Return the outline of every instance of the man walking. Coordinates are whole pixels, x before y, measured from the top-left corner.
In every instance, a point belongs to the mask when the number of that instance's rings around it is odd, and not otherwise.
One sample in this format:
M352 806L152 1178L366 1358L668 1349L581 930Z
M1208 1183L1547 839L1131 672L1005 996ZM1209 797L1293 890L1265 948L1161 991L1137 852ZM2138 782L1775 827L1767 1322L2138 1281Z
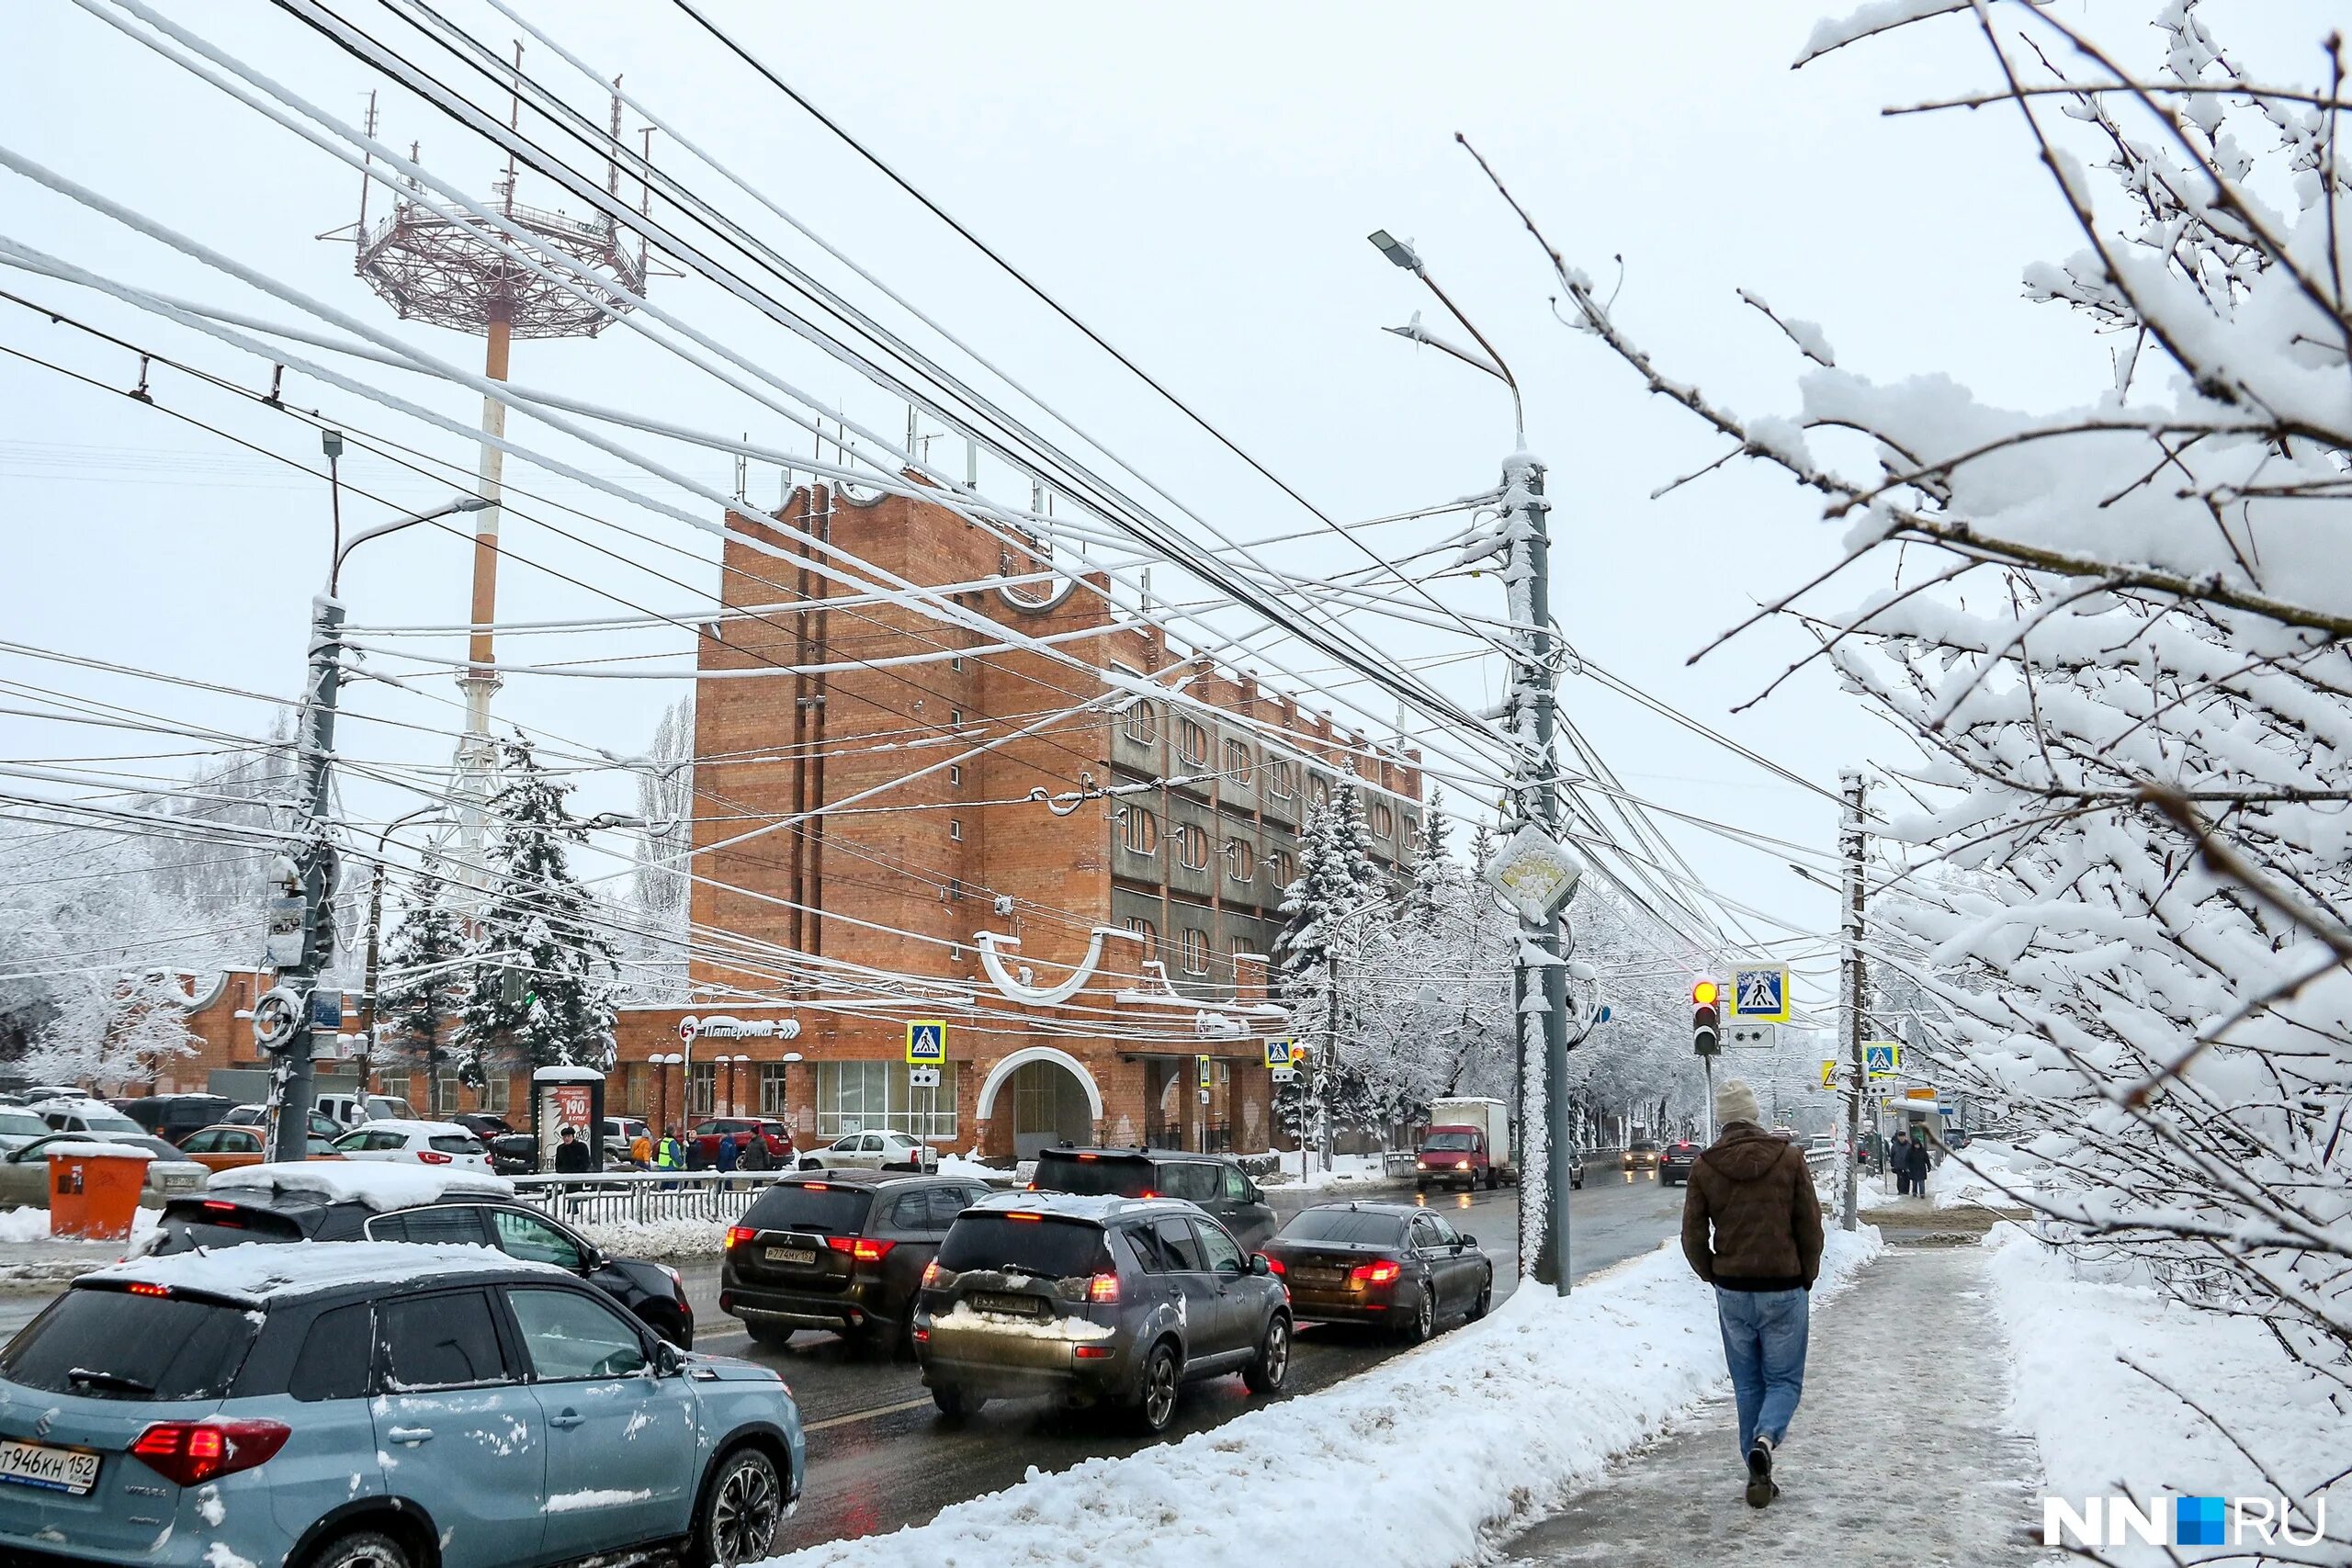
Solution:
M1688 1179L1681 1234L1683 1253L1697 1275L1714 1287L1720 1326L1737 1407L1740 1446L1748 1470L1745 1498L1751 1507L1766 1507L1780 1490L1773 1478L1774 1458L1801 1397L1808 1334L1807 1294L1818 1274L1824 1242L1821 1211L1808 1168L1799 1148L1763 1128L1757 1097L1745 1080L1731 1079L1715 1090L1714 1110L1720 1135L1695 1161Z

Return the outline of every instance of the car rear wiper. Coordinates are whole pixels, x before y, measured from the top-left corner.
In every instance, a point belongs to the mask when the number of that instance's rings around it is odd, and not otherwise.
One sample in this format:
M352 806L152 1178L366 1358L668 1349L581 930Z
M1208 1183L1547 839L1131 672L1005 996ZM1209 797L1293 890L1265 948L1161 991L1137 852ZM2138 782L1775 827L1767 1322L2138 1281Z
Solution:
M69 1382L74 1385L104 1388L134 1394L153 1394L155 1391L153 1385L120 1374L76 1367L69 1370L66 1375Z

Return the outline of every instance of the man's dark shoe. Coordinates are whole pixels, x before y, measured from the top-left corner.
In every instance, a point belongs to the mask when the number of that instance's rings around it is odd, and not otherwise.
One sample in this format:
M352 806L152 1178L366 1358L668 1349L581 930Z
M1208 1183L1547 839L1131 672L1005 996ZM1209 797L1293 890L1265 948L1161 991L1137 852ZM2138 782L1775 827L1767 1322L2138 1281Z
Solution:
M1759 1509L1768 1506L1780 1492L1771 1476L1773 1455L1772 1445L1769 1438L1758 1436L1754 1439L1747 1457L1748 1478L1746 1490L1746 1499L1749 1506Z

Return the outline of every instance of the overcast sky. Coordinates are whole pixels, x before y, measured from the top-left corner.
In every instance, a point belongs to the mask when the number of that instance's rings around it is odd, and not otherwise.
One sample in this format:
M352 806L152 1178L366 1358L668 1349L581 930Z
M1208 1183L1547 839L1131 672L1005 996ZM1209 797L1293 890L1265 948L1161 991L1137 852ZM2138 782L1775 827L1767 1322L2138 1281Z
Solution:
M1823 325L1842 366L1880 379L1942 372L2014 407L2064 406L2096 395L2107 345L2019 297L2020 267L2075 247L2012 110L1883 118L1881 107L1987 85L1991 62L1959 17L1789 70L1823 0L1504 6L773 6L714 2L714 18L1097 330L1335 517L1379 516L1489 486L1511 437L1499 386L1381 331L1431 303L1363 240L1375 226L1405 235L1521 374L1532 449L1551 466L1558 617L1588 658L1825 786L1844 764L1904 757L1894 736L1816 673L1733 716L1802 645L1794 626L1765 627L1690 669L1684 660L1756 603L1832 559L1835 536L1791 487L1734 467L1654 502L1655 489L1721 455L1718 444L1548 313L1549 269L1452 137L1465 131L1669 372L1746 411L1789 406L1801 361L1735 288ZM11 356L0 362L0 496L7 639L248 691L290 695L327 543L323 485L117 394L138 380L137 358L0 303L0 345L62 364L117 390L97 391ZM1313 520L1035 303L668 4L567 1L520 7L761 188L1235 538L1293 534ZM63 0L14 10L0 62L0 142L337 308L477 368L480 341L393 319L353 276L349 246L313 239L355 215L357 175ZM708 536L560 483L543 489L599 516L571 539L511 521L502 619L577 616L629 603L678 612L716 585ZM1563 703L1634 790L1667 806L1828 849L1835 807L1574 676ZM514 378L695 425L807 442L626 329L597 341L517 344ZM0 232L99 272L290 321L298 314L2 172ZM355 120L379 79L275 6L228 1L179 10L214 43ZM458 535L419 530L356 556L345 595L358 624L461 621L469 550ZM519 678L499 694L497 712L571 741L631 753L684 683ZM656 278L654 296L879 429L903 433L904 408L695 279ZM0 654L0 676L252 737L270 710L239 697ZM1770 856L1669 826L1708 883L1801 929L1828 931L1833 903ZM2261 76L2313 79L2329 5L2244 0L2203 11ZM13 273L0 284L259 389L261 364L65 285ZM283 418L158 371L157 402L316 467L316 438ZM387 91L382 135L488 195L489 152L408 96ZM0 755L17 761L164 752L172 743L0 715ZM299 378L289 399L465 463L466 445ZM435 677L416 695L363 685L353 711L446 731L455 688ZM2060 13L2151 59L2150 5L2060 0ZM509 640L510 658L687 653L683 637ZM344 731L356 759L438 761L447 740L361 718ZM356 461L353 481L415 507L445 488ZM752 203L656 139L655 158L749 220ZM371 378L469 422L473 398L383 370ZM536 47L525 63L602 118L593 89ZM514 29L486 6L458 1L448 13L503 47ZM626 776L587 777L583 809L633 805ZM846 276L772 220L758 230L830 279ZM643 444L729 490L727 462ZM381 7L339 7L388 39L414 39ZM1493 672L1462 665L1441 678L1482 703ZM1383 547L1418 548L1442 523L1382 530ZM355 815L382 817L400 797L354 787ZM1338 570L1355 561L1323 545L1285 563ZM751 493L773 505L778 474L754 468ZM1444 646L1384 630L1399 653Z

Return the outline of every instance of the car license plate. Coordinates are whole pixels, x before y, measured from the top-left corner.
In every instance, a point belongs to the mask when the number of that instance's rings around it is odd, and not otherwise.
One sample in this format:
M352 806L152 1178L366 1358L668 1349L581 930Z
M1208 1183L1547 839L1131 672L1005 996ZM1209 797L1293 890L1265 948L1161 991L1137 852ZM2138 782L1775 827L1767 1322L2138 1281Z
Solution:
M770 1247L765 1249L766 1261L794 1265L810 1265L816 1262L816 1253L811 1249L777 1247Z
M969 1300L975 1309L982 1312L1035 1316L1044 1313L1046 1304L1040 1298L1025 1295L977 1292Z
M1334 1269L1297 1269L1297 1279L1301 1284L1317 1286L1340 1284L1346 1277L1344 1270Z
M0 1441L0 1481L83 1495L94 1489L101 1457L96 1452L27 1441Z

